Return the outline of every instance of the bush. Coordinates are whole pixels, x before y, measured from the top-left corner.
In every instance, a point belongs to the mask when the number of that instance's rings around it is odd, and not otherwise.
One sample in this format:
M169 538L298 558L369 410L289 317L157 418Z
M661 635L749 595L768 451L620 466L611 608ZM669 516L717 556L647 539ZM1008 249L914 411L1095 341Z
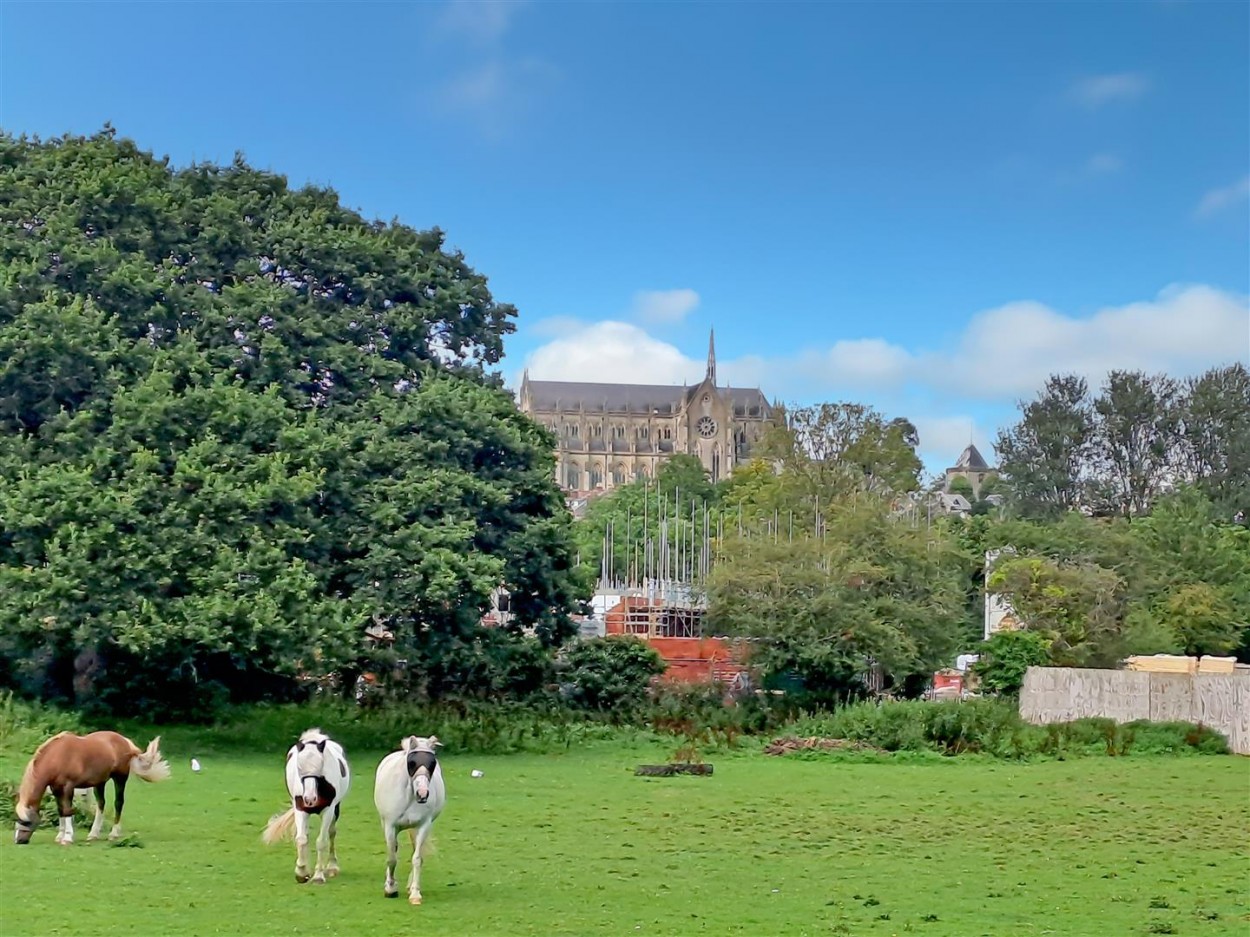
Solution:
M639 710L645 702L648 688L653 677L663 673L665 666L659 654L640 638L625 635L575 641L565 649L561 663L562 689L566 698L576 707L599 712L613 711L623 715Z
M0 753L18 755L23 755L28 758L43 741L61 731L84 732L83 725L77 716L37 703L22 700L10 693L0 691Z
M861 703L841 708L834 713L800 719L786 729L790 735L847 739L889 752L930 751L948 755L976 753L1005 758L1024 758L1036 756L1065 757L1101 754L1119 756L1131 754L1229 754L1226 738L1208 728L1187 723L1136 722L1120 725L1109 719L1085 719L1043 726L1030 725L1021 720L1013 702L994 700L969 701Z
M1026 671L1031 666L1040 666L1049 662L1051 639L1042 633L1026 630L1007 630L997 632L981 645L978 661L973 665L972 672L979 678L981 692L990 695L1017 695L1021 689Z

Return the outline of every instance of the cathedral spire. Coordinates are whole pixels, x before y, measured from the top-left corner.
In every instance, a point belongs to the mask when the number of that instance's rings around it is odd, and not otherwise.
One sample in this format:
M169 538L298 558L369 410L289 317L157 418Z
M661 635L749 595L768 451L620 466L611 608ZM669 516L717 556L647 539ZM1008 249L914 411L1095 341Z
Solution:
M714 387L716 383L716 363L714 339L714 328L709 331L709 343L707 363L706 380L710 381Z

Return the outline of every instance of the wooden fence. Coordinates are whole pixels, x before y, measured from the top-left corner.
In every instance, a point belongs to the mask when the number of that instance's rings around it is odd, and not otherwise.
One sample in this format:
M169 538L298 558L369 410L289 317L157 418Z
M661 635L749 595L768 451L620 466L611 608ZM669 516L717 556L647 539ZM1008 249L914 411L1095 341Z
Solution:
M1201 724L1223 734L1234 752L1250 756L1250 675L1182 674L1067 668L1030 667L1026 674L1020 697L1020 715L1026 721L1037 724L1064 722L1087 717L1101 717L1123 722L1147 719L1153 721L1182 721Z

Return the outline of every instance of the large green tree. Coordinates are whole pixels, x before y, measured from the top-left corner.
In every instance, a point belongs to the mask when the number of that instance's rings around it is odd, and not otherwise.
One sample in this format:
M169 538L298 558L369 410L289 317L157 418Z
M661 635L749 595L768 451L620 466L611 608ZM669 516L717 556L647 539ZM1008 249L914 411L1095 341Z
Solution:
M770 673L797 672L811 692L830 698L862 691L861 677L876 665L896 684L952 662L964 639L965 570L955 540L942 527L914 527L893 515L888 498L862 492L825 505L820 535L805 534L792 541L749 531L729 537L708 582L709 618L716 632L750 638L754 662Z
M39 141L0 135L0 675L46 694L134 706L142 696L194 701L210 691L239 698L289 684L290 676L362 662L364 624L385 619L430 693L460 691L457 658L479 652L479 618L496 586L510 589L516 628L532 627L549 646L566 638L578 596L569 519L553 480L552 439L516 410L493 371L515 315L438 232L364 220L324 188L291 189L282 177L246 165L173 167L107 130L93 136Z
M1086 490L1086 481L1094 437L1094 421L1085 380L1076 376L1056 376L1049 378L1037 399L1020 404L1021 417L1017 424L1000 431L994 446L999 459L1000 477L1016 511L1027 517L1053 517L1081 503Z

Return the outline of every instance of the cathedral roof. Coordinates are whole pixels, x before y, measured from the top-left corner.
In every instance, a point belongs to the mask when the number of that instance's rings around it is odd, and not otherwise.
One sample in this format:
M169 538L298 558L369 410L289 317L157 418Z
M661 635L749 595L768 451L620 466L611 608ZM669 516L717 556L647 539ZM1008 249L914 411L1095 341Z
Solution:
M647 412L676 413L682 408L696 388L671 385L629 384L527 380L526 385L532 409L544 411L576 409L580 403L586 410L643 413ZM728 399L735 408L757 408L761 416L772 410L762 392L756 388L716 387L716 393Z
M961 454L956 461L954 468L962 469L981 470L988 470L989 466L975 446L970 444Z

